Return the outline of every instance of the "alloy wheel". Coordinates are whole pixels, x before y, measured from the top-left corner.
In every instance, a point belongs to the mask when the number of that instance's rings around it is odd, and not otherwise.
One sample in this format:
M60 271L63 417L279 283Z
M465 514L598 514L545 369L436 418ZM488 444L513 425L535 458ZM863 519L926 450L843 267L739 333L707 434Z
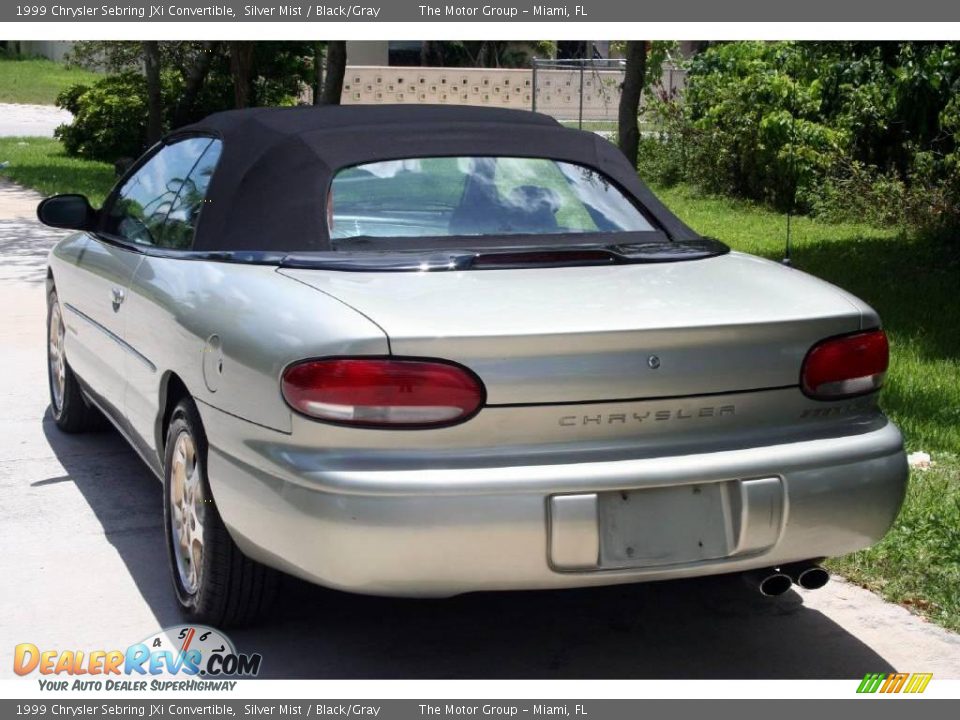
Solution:
M179 578L184 590L189 594L195 594L200 587L204 548L203 521L205 500L199 462L194 437L185 429L176 438L172 460L169 504L172 542Z
M59 305L54 303L51 309L48 343L48 358L52 405L55 413L59 413L62 409L66 383L66 364L64 354L64 348L65 330Z

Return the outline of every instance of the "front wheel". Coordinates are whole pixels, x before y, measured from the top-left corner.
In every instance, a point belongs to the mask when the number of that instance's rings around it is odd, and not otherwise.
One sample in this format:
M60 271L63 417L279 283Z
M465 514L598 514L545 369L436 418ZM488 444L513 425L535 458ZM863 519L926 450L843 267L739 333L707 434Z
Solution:
M65 350L66 327L56 290L51 290L48 296L47 335L47 366L51 416L59 429L70 434L101 429L106 425L104 418L98 410L89 404L84 396L79 383L67 361Z
M210 490L206 470L207 444L199 414L192 400L184 399L174 408L167 434L164 469L164 511L167 548L176 595L183 613L192 621L223 627L244 625L255 621L268 610L275 592L278 573L244 556L234 543L222 521Z

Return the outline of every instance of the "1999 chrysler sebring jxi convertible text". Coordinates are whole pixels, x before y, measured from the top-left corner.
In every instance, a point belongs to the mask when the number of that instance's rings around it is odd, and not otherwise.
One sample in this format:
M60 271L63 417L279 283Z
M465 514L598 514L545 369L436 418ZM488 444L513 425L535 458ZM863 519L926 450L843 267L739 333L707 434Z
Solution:
M574 587L750 571L766 595L828 581L817 560L865 547L885 535L903 500L907 471L900 433L876 407L889 350L877 313L854 296L796 270L737 252L691 231L654 198L613 144L536 114L486 109L382 106L243 110L218 114L172 134L152 149L122 178L99 212L76 194L48 198L37 209L43 223L80 231L57 244L49 263L49 370L52 414L61 429L76 433L109 418L163 482L166 536L176 594L188 617L222 625L246 622L265 610L278 569L333 588L383 595L446 596L469 591Z

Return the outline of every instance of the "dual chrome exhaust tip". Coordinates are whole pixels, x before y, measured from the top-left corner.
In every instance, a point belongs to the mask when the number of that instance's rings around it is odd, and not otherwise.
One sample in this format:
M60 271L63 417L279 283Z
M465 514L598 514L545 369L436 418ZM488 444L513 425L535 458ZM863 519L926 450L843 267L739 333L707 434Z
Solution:
M792 582L805 589L810 590L814 590L822 588L829 582L830 576L829 572L821 566L817 564L808 564L806 565L793 565L785 568L786 574L791 578Z
M828 571L818 564L813 562L801 562L776 568L752 571L744 573L744 579L762 595L768 597L774 597L779 596L787 592L793 584L808 590L820 589L828 583L830 576Z

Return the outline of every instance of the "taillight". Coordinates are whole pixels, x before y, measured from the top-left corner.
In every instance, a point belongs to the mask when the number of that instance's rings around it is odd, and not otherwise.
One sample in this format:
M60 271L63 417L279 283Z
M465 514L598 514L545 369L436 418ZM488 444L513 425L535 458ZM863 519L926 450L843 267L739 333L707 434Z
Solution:
M466 420L479 410L484 401L484 389L477 376L461 366L440 361L373 358L331 358L305 361L287 367L282 376L282 393L287 403L296 410L311 417L328 422L374 427L434 427L454 424Z
M835 399L869 393L881 387L888 366L889 348L885 333L881 330L873 330L825 340L815 345L808 353L804 361L801 374L801 386L804 393L816 399Z

